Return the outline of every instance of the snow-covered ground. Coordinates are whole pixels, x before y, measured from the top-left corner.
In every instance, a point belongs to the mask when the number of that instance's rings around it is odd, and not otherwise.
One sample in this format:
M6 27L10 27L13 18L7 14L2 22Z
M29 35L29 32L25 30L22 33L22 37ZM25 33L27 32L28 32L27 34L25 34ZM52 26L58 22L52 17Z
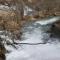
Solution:
M53 43L49 43L36 45L24 45L26 44L22 45L20 45L19 44L18 49L15 49L11 47L8 47L6 46L7 49L10 50L8 49L12 50L12 52L8 54L6 54L6 56L7 60L60 60L60 42L59 44L58 39L56 39L55 43L53 40ZM27 43L37 43L41 42L41 43L46 41L50 42L49 41L51 42L52 41L50 37L49 38L49 34L45 32L45 31L49 29L50 26L43 26L45 25L41 26L41 24L38 24L34 22L35 23L30 23L32 24L28 25L25 27L23 33L24 31L22 38L23 36L23 41L20 42Z
M23 47L21 48L23 49L19 49L14 51L7 56L7 60L60 60L60 44L57 45L56 43L56 45L52 44L47 44L45 45L32 46L27 46L27 45Z

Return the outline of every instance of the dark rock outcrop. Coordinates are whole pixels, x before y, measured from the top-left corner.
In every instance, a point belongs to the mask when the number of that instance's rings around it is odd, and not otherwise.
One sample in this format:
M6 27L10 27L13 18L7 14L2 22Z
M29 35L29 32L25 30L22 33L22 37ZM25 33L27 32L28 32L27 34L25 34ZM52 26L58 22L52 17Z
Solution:
M58 0L23 0L26 5L39 13L36 15L39 16L41 18L43 18L51 16L60 16L60 7L59 9L60 5L60 0L56 1Z
M6 55L5 57L6 50L2 42L2 39L0 37L0 60L6 60Z
M60 38L60 21L59 21L55 23L54 23L51 28L49 32L51 33L50 37Z

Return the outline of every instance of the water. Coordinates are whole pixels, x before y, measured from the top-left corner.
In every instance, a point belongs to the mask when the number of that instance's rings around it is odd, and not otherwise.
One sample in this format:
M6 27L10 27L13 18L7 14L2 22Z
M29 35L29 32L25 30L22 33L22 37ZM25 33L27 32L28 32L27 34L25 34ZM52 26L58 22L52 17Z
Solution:
M7 60L60 60L60 43L58 42L58 38L50 38L50 33L47 33L45 32L51 28L51 24L48 24L48 26L46 25L42 25L38 24L35 22L32 23L32 22L29 24L25 25L23 32L23 36L21 37L23 37L23 41L20 42L25 43L39 43L40 42L41 43L46 42L46 44L32 45L25 44L27 45L24 44L16 47L18 47L18 49L17 50L11 47L10 46L10 50L11 50L13 51L5 56L7 56ZM8 47L7 49L9 49Z

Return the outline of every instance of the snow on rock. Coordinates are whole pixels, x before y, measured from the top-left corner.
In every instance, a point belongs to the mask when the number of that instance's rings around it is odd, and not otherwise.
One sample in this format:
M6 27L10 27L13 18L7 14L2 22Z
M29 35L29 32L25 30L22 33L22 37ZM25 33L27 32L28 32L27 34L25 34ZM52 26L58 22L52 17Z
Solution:
M52 18L48 20L48 19L40 21L35 22L41 25L51 24L55 22L60 20L60 17L54 17Z

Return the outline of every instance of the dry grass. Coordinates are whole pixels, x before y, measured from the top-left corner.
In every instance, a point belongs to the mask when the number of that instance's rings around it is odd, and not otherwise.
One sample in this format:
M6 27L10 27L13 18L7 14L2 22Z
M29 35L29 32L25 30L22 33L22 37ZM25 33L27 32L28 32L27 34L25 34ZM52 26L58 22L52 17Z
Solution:
M18 39L19 38L20 38L22 33L21 32L22 27L25 22L26 21L22 21L18 20L18 18L14 12L10 11L2 11L1 9L0 14L0 30L4 30L12 33L13 35L14 33L14 38Z

